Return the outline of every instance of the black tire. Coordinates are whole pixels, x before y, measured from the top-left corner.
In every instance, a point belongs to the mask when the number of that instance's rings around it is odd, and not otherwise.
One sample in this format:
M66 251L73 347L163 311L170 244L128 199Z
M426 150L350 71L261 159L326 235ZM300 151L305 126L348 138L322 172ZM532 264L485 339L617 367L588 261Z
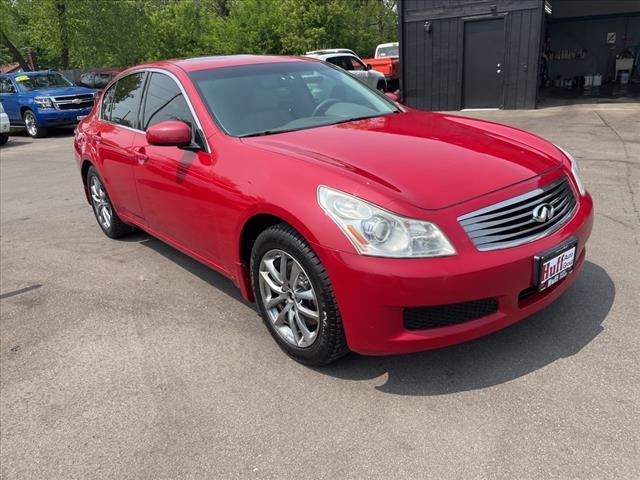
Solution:
M96 220L102 231L110 238L115 239L128 235L134 231L133 227L123 222L118 216L112 204L103 182L97 171L94 167L90 167L87 173L87 188L89 197ZM99 205L96 201L93 194L92 189L94 178L100 183L104 193L103 202ZM111 214L108 226L104 223L100 211L107 204Z
M23 114L23 120L28 134L33 138L42 138L48 136L49 130L39 124L35 115L32 111L27 109Z
M377 90L383 93L385 93L386 89L386 82L382 81L379 81L376 88L377 88Z
M8 134L0 134L0 146L3 145L5 145L7 143L9 136Z
M319 259L304 238L293 228L285 224L278 224L267 229L260 234L256 240L252 249L250 267L253 292L265 325L281 349L296 361L309 366L321 366L326 365L345 355L349 352L346 342L340 313L330 281L326 272ZM302 266L316 294L319 317L316 340L309 346L304 348L295 346L283 339L272 324L263 301L259 285L259 269L261 261L266 254L274 249L281 250L293 258Z

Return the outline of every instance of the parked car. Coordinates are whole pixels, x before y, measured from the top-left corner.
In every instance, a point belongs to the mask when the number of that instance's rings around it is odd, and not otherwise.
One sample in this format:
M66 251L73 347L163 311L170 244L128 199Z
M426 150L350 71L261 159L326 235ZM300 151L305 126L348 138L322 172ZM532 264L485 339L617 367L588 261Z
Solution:
M352 50L344 49L326 49L307 52L304 56L325 61L341 68L357 78L370 87L378 90L382 92L386 91L387 85L384 75L372 69L370 65L365 64Z
M102 71L90 72L81 73L79 82L77 82L77 85L93 89L100 90L104 89L111 79L113 79L119 72L119 70L100 70Z
M107 88L99 105L77 126L74 150L86 195L102 231L116 239L139 227L232 279L246 299L256 301L267 328L280 347L298 361L313 365L325 365L351 350L365 354L394 354L447 346L496 331L538 311L558 298L575 280L584 260L593 220L592 199L580 181L577 161L560 147L524 131L477 119L418 111L400 106L332 65L307 58L240 56L175 60L138 66L121 73Z
M97 94L94 90L75 86L59 72L49 70L45 71L22 72L0 75L0 99L10 120L13 125L24 125L29 135L35 138L43 137L47 135L49 128L75 124L90 112Z
M391 42L378 45L375 52L375 58L362 60L369 65L375 70L381 73L385 76L387 87L390 91L396 91L399 87L400 68L399 61L399 42Z
M10 127L10 122L8 117L3 108L2 103L0 103L0 145L3 145L7 143L9 137Z

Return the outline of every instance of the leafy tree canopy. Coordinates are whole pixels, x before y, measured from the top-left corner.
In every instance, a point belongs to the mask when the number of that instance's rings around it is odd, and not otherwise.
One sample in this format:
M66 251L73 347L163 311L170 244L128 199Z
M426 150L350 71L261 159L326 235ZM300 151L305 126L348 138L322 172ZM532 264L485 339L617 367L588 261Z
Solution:
M202 55L245 53L270 54L302 54L309 50L324 48L351 48L363 56L371 56L377 44L397 40L396 0L0 0L0 38L0 64L14 61L6 42L11 42L25 58L33 53L42 67L61 68L126 67L144 61Z

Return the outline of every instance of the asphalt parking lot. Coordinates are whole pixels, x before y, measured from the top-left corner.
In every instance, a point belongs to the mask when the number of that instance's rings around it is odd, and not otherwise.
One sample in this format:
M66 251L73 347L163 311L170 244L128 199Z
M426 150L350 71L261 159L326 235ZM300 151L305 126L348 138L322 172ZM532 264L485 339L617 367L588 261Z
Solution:
M228 280L142 232L119 242L103 236L84 197L71 151L72 137L69 131L39 141L16 135L0 151L1 234L0 249L0 477L5 479L174 478L505 478L638 479L640 470L640 103L552 108L535 111L474 112L470 114L533 131L569 149L581 162L582 176L596 203L596 221L583 274L558 302L534 316L494 335L446 349L390 358L350 356L324 369L311 369L291 361L278 349L250 304L246 304Z

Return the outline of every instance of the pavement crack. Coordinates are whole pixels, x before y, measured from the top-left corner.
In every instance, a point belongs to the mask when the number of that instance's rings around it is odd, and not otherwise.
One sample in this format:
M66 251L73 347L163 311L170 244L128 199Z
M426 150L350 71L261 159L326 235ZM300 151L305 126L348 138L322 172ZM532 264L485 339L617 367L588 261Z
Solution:
M1 294L0 295L0 299L3 299L8 298L22 294L39 288L43 286L40 284L36 284L24 288L5 293Z
M622 144L625 153L625 157L626 159L630 159L629 152L628 154L627 146L625 141L615 128L612 127L598 112L594 110L593 113L599 118L601 122L613 132L620 141Z

